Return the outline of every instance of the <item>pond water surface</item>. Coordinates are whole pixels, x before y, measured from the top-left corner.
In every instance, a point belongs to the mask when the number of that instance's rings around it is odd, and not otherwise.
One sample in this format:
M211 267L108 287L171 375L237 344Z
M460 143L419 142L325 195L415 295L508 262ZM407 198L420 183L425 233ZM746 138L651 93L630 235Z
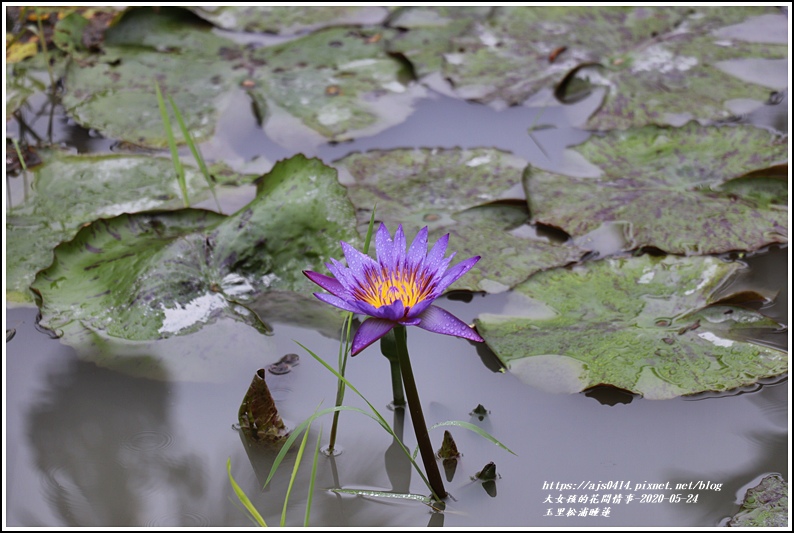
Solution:
M771 472L789 476L789 383L785 377L742 390L661 401L644 400L624 392L604 389L569 395L545 392L501 371L489 350L460 339L409 328L409 347L427 424L459 419L483 428L512 450L515 455L460 427L449 428L462 455L453 476L441 469L449 496L444 513L435 512L421 502L339 494L326 490L335 487L427 495L428 490L391 437L374 420L354 412L341 413L338 441L342 454L319 457L309 525L321 527L622 527L695 527L723 525L737 511L746 491ZM6 308L6 329L15 329L4 358L5 523L9 526L251 526L229 483L225 465L230 457L234 477L270 526L278 525L295 455L294 448L272 482L262 491L275 451L247 446L236 426L238 408L256 371L296 352L301 360L288 374L266 376L282 416L289 427L335 402L336 379L295 342L299 341L335 367L339 342L313 331L276 322L273 337L264 337L236 323L221 321L206 328L229 362L225 373L212 382L158 381L132 377L81 361L73 350L37 330L35 308ZM329 163L354 151L403 147L495 147L510 151L536 165L554 169L565 146L580 143L588 134L570 126L560 108L513 107L501 111L439 95L420 101L407 121L371 138L302 150ZM260 130L242 93L223 118L217 138L204 146L205 156L249 161L258 156L265 167L296 152L275 144ZM348 362L347 377L414 448L415 440L407 414L387 409L391 394L388 362L374 345ZM773 285L780 294L763 312L787 325L789 249L775 248L747 259L754 271L747 284ZM438 304L468 323L484 312L498 313L510 304L508 294L476 296L468 302L443 297ZM109 150L114 142L91 135L56 113L54 139L89 152ZM307 502L310 463L305 457L286 511L286 526L302 526ZM306 450L313 450L317 437L326 445L332 417L325 416L313 424ZM253 188L223 199L227 214L251 199ZM471 478L492 461L499 477L490 485ZM558 127L526 134L538 115ZM344 404L369 409L361 399L348 390ZM787 350L788 332L768 341ZM444 427L430 432L434 447L440 447ZM470 413L480 404L489 412L482 419Z

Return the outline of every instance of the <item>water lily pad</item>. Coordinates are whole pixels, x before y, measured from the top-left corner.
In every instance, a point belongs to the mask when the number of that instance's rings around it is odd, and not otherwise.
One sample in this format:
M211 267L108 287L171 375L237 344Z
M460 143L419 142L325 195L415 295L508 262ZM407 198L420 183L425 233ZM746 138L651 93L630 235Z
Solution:
M364 25L381 23L388 14L388 8L376 6L352 6L334 5L303 7L298 5L290 6L211 6L189 7L195 14L223 29L248 32L280 34L287 35L316 30L330 26L359 24Z
M407 30L389 39L387 48L390 52L402 54L410 59L415 74L420 78L442 70L444 63L444 54L451 51L451 39L464 33L475 20L482 20L488 17L492 11L493 7L436 6L430 7L417 6L400 8L389 20L389 27Z
M173 98L194 138L198 141L211 137L220 110L225 104L225 98L235 81L231 65L220 57L224 47L237 48L235 43L211 33L209 25L202 26L187 23L174 10L159 14L149 10L133 10L124 17L120 23L107 31L103 55L96 57L92 64L71 63L66 73L64 84L63 104L68 114L84 126L98 130L105 136L147 146L166 147L167 139L155 92L155 83L159 84L163 92ZM175 137L181 139L181 132L172 116Z
M386 53L384 41L394 34L394 30L377 27L359 28L334 28L318 31L299 39L275 46L259 48L251 52L250 62L262 66L251 71L250 79L255 83L248 90L255 102L264 103L268 114L265 129L269 136L284 146L305 147L327 141L341 141L374 134L403 121L412 111L413 102L427 93L423 86L412 82L410 68L403 62Z
M167 142L153 86L158 83L165 94L172 96L194 138L200 141L213 135L219 113L228 105L236 87L243 87L253 102L257 116L271 138L287 147L302 150L330 141L342 141L373 134L402 121L412 112L413 101L426 94L426 88L412 81L410 70L403 60L388 55L383 39L395 31L379 27L355 28L331 28L282 44L256 48L239 44L211 32L208 24L185 18L190 13L177 9L139 9L127 13L120 23L107 31L103 55L95 57L93 64L71 64L67 73L63 100L66 110L75 120L108 136L147 146L164 147ZM182 132L175 131L178 140Z
M558 85L582 65L599 65L577 73L592 84L608 88L608 93L602 106L586 125L595 129L629 128L653 123L678 125L688 118L711 120L730 116L723 104L727 100L743 97L765 101L767 90L760 86L751 85L716 68L715 63L740 58L787 58L787 44L736 42L711 32L743 21L752 16L775 14L784 21L787 16L770 7L743 7L726 9L707 7L546 7L524 6L497 8L487 19L475 21L461 32L457 21L451 21L440 30L452 33L445 47L441 44L444 60L440 74L449 81L458 97L504 106L523 103L542 89ZM394 45L412 61L427 65L424 51L413 46ZM409 43L412 37L402 36Z
M348 188L351 200L358 210L360 229L369 222L371 210L375 205L377 218L391 229L402 223L409 236L425 226L429 227L432 240L450 232L450 247L464 257L482 255L481 259L469 274L454 284L452 288L501 293L539 270L577 261L583 254L583 250L554 243L534 235L534 230L527 225L528 215L519 182L527 162L511 154L490 148L475 149L403 149L352 154L334 163L340 170L340 179ZM483 205L514 198L519 202Z
M779 375L787 371L788 359L784 352L743 341L742 329L750 324L759 329L779 329L778 324L754 311L725 305L709 307L717 290L742 268L743 264L725 262L713 257L645 257L607 259L583 264L572 269L557 269L538 273L514 289L516 296L524 301L524 309L508 315L483 314L476 321L478 331L509 370L528 383L550 391L572 393L604 384L640 394L649 399L662 399L708 391L721 391L755 383L762 378Z
M759 485L747 490L740 511L733 516L727 525L733 527L788 528L788 484L779 474L765 476Z
M72 238L80 226L98 218L145 210L178 208L184 205L171 160L142 156L106 155L72 155L61 152L44 151L39 154L45 163L35 168L33 189L39 192L29 197L26 202L10 207L6 220L7 274L6 296L9 301L20 303L32 303L32 297L27 289L37 272L52 263L52 249L59 243ZM210 197L206 180L196 168L185 166L186 179L190 201L199 201Z
M692 254L719 253L734 250L756 250L771 243L787 243L788 225L788 183L773 171L771 177L763 177L763 170L749 178L730 181L757 169L762 169L787 158L787 146L768 132L749 126L709 128L691 123L682 128L666 129L651 127L612 133L591 139L573 150L594 165L590 177L568 177L534 168L528 169L525 176L525 185L533 220L560 228L578 238L606 223L626 223L626 237L629 247L653 246L671 253Z
M207 211L192 209L126 214L96 221L82 228L72 240L56 247L53 265L38 274L32 286L42 315L40 325L56 332L81 352L96 353L98 336L111 345L113 362L127 352L138 354L153 341L197 332L224 317L243 322L266 334L270 330L256 311L268 291L296 291L308 299L313 289L301 271L307 269L318 270L338 249L339 240L358 241L352 208L336 178L336 172L319 161L299 156L278 163L266 177L255 200L230 217ZM329 309L327 319L341 325L340 316Z

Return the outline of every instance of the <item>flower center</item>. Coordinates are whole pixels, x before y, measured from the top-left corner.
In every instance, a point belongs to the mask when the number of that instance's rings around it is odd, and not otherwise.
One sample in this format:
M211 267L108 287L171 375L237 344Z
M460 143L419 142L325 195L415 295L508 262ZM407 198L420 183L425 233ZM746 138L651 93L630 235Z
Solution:
M372 270L366 272L366 282L355 291L356 298L366 302L378 308L392 304L397 300L401 300L406 309L414 306L427 298L431 288L430 280L425 276L419 275L414 271L406 271L399 269L391 272L381 269L380 271Z

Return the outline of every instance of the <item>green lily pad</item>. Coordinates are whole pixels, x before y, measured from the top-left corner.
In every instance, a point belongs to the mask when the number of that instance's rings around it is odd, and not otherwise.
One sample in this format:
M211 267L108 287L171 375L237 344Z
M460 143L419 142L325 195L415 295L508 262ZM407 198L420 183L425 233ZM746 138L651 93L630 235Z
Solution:
M747 490L740 510L730 520L727 525L733 527L787 528L789 526L788 519L788 484L779 474L765 476L759 485Z
M312 31L331 26L360 24L364 25L381 23L388 14L388 8L376 6L352 6L332 5L307 7L297 6L260 6L212 6L190 7L189 9L197 15L219 27L227 30L288 35Z
M259 107L266 107L268 116L264 126L269 136L284 146L306 147L328 141L337 142L374 134L403 121L413 110L413 101L426 95L426 88L412 81L411 69L403 62L387 54L384 43L396 31L379 27L332 28L315 32L302 38L279 45L259 48L251 52L251 63L262 66L252 71L250 78L256 83L247 90ZM262 109L259 116L266 115Z
M158 107L154 87L157 82L165 94L172 96L194 138L199 141L209 138L214 132L219 114L239 92L234 88L243 87L253 102L257 116L271 138L289 148L306 149L330 141L341 141L377 133L404 120L412 111L413 102L426 94L426 88L412 81L410 69L405 62L387 54L383 40L395 31L379 27L357 28L331 28L282 44L257 48L241 45L211 32L209 26L185 18L188 12L177 9L138 9L130 12L115 26L107 30L103 56L96 56L94 64L71 64L65 80L64 107L75 120L108 136L146 146L165 147L167 140ZM174 131L176 138L181 141L181 131Z
M640 394L649 399L664 399L707 391L722 391L755 383L760 379L780 375L788 370L788 358L784 352L746 342L742 334L746 326L774 331L780 325L754 311L725 305L711 306L717 290L742 268L743 264L725 262L713 257L656 257L646 256L600 260L569 269L556 269L539 273L515 288L515 296L525 304L509 315L482 314L476 321L477 330L502 362L523 381L549 391L573 393L604 384Z
M787 44L733 42L711 32L744 21L750 17L776 13L785 24L785 16L771 7L720 8L679 6L668 7L499 7L486 19L476 19L465 28L460 22L451 20L437 32L449 32L447 43L437 43L444 60L440 68L440 75L449 81L458 97L504 106L521 104L540 91L568 80L584 65L599 66L577 72L593 85L609 88L602 107L585 124L590 129L612 129L642 126L650 123L679 125L688 119L711 120L729 117L724 101L739 98L766 99L768 91L761 86L749 84L720 70L715 64L739 58L787 58ZM397 42L394 48L421 65L429 65L423 49ZM422 27L416 39L404 34L401 39L408 43L422 41L427 30Z
M109 219L100 219L82 228L73 239L56 247L52 266L40 272L32 285L42 315L40 325L53 331L81 351L96 354L99 336L113 347L110 360L119 359L119 345L122 353L149 350L150 342L196 332L224 317L254 326L263 334L270 330L256 311L269 291L299 293L308 299L314 287L302 274L303 269L317 270L338 252L339 240L358 242L352 207L336 178L336 172L315 159L298 156L278 163L265 178L254 201L230 217L195 209L125 214ZM341 324L340 315L329 308L326 318Z
M788 242L787 180L773 176L764 178L762 170L751 177L735 180L754 170L764 168L787 158L787 146L765 131L749 126L725 127L704 127L691 123L682 128L668 129L649 127L593 137L571 151L592 163L589 177L568 177L535 168L527 168L524 183L534 221L560 228L575 237L582 237L605 223L621 222L626 225L626 239L630 248L653 246L671 253L690 254L710 254L736 250L757 250L769 244Z
M452 288L496 293L504 291L538 271L576 261L585 253L576 247L557 244L537 237L527 224L529 217L519 184L526 161L497 149L403 149L353 154L333 163L340 171L340 179L348 188L351 200L358 210L360 230L368 224L372 208L376 205L376 215L392 232L401 223L409 237L428 225L432 241L450 232L450 250L455 250L461 258L479 255L483 257L466 276L454 284ZM512 203L493 203L510 199L520 200Z
M408 30L396 35L388 41L388 50L393 53L399 53L409 58L417 77L421 78L442 70L444 63L444 54L450 51L450 42L453 37L464 34L474 21L486 19L493 9L492 7L435 6L431 7L416 6L400 8L389 20L389 27Z
M212 136L220 109L225 105L228 92L235 82L231 65L222 59L222 50L237 48L236 43L213 34L210 27L187 23L179 15L179 11L168 10L161 14L148 10L132 10L115 26L107 30L103 55L90 64L70 63L64 82L63 104L66 112L82 125L100 131L103 135L145 146L167 147L167 139L155 92L155 83L159 84L164 94L171 96L185 119L186 126L198 142ZM177 139L183 139L173 116L171 122Z
M33 190L40 191L28 198L26 202L10 207L6 219L7 275L6 296L9 302L32 303L32 297L28 290L36 272L49 266L52 261L52 249L59 243L72 238L80 226L98 218L145 210L178 208L184 205L171 160L144 156L104 155L71 155L61 152L44 151L39 153L44 162L34 170ZM189 198L193 201L207 199L210 193L205 179L196 168L185 166Z

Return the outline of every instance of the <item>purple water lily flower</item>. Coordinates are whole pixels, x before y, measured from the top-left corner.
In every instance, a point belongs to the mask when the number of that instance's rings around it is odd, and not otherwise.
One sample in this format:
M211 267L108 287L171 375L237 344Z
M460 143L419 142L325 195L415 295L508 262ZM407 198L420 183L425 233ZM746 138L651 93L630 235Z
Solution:
M318 299L344 310L369 316L358 329L352 341L351 355L355 355L385 335L397 325L416 326L432 332L460 337L479 342L484 341L472 328L445 310L432 304L449 286L470 270L480 257L476 256L463 261L447 270L456 253L444 258L449 238L448 234L440 238L428 253L428 227L421 229L406 252L406 239L401 225L397 228L393 240L385 225L381 224L375 235L377 261L346 243L340 242L349 267L334 259L325 264L334 277L310 271L303 271L308 278L331 294L314 293Z

